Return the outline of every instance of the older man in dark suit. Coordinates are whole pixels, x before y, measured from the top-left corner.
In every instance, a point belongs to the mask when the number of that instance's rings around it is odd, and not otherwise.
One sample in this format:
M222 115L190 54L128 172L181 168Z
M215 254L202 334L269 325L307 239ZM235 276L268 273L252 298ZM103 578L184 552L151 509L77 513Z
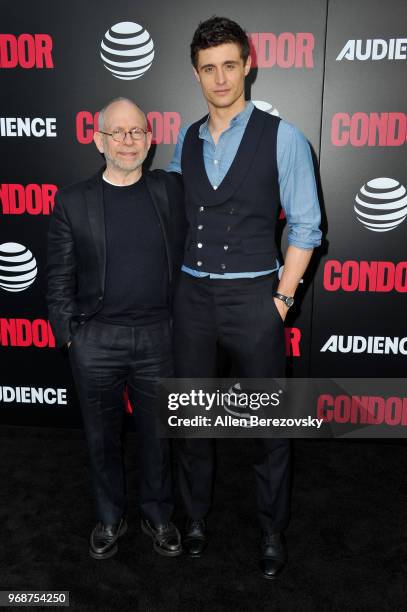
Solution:
M158 379L173 376L169 306L175 271L179 269L183 242L182 189L176 176L160 171L142 173L142 166L153 139L144 114L130 99L118 98L109 103L99 114L99 131L94 135L95 144L106 160L106 167L92 178L59 191L49 230L48 259L48 293L49 315L58 346L67 346L81 406L89 451L91 479L98 521L91 534L89 554L94 558L103 559L116 554L118 538L126 532L124 482L121 441L123 410L123 390L127 384L137 426L140 463L140 507L143 531L152 538L155 550L162 555L175 556L181 554L180 533L170 521L173 508L168 440L156 438L154 407Z

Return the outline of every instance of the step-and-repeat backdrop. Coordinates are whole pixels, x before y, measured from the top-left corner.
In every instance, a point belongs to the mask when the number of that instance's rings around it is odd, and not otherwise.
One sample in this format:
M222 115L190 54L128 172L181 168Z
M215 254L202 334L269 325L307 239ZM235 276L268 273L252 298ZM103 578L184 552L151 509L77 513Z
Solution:
M164 169L170 161L180 127L204 115L206 108L189 61L189 44L197 23L217 13L238 21L248 32L252 45L253 68L247 80L247 98L263 109L297 125L309 140L321 178L320 190L325 238L299 288L297 306L286 321L286 348L289 376L404 376L407 357L407 334L404 322L407 286L406 231L407 226L406 113L407 6L404 0L291 0L257 0L254 5L240 1L210 0L203 7L181 0L172 3L156 0L146 3L101 0L96 4L73 0L66 2L16 0L4 7L0 29L0 136L1 158L0 191L0 423L75 425L79 422L79 411L66 355L56 349L44 299L47 230L57 188L90 177L103 163L92 141L98 111L111 97L131 97L145 110L155 139L149 166ZM286 248L285 220L280 218L281 250ZM138 56L127 52L137 46Z

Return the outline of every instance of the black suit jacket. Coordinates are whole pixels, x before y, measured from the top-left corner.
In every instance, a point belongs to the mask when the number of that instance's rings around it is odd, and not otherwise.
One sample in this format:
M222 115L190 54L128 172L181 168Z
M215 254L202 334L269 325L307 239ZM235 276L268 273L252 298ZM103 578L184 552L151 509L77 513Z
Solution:
M48 239L47 275L48 279L47 300L51 325L56 339L57 346L62 346L68 342L82 322L94 316L102 307L105 287L106 251L103 197L102 169L96 175L85 181L59 190L56 196L55 207L51 218ZM161 170L143 173L154 207L159 218L166 252L169 274L170 292L182 263L185 230L184 203L181 177L174 173L167 173Z

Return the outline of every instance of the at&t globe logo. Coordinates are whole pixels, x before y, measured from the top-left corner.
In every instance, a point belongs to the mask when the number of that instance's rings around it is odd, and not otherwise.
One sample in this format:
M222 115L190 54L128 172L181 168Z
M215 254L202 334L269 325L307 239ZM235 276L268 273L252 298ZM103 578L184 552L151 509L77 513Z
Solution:
M355 198L355 203L354 208L358 221L370 231L379 232L386 232L394 229L403 222L407 215L407 202L406 189L401 183L396 180L391 178L381 177L369 181L362 186Z
M131 80L139 78L149 69L154 58L154 43L148 31L142 26L133 22L121 22L114 25L108 30L107 30L101 43L101 58L103 59L105 68L111 72L116 78L124 80Z
M37 275L37 267L36 260L31 251L27 249L24 245L12 242L0 244L0 288L9 292L18 292L27 289L34 281Z

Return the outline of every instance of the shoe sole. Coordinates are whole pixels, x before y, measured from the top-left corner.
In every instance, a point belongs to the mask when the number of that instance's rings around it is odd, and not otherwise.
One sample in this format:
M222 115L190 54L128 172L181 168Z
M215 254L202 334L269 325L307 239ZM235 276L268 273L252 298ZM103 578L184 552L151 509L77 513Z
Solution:
M90 557L97 560L101 560L110 558L115 555L118 551L118 547L117 540L115 544L109 551L108 551L104 553L97 553L94 551L89 547L89 553ZM127 529L127 523L125 522L119 532L118 537L119 538L126 533Z
M279 578L285 566L285 563L284 566L279 569L276 574L272 575L268 575L263 572L263 571L261 572L263 577L266 579L271 580L275 580Z
M279 574L273 576L269 575L267 575L262 572L262 575L265 579L270 580L274 580L278 579L279 575Z
M154 539L152 535L148 529L144 525L142 521L141 524L141 528L144 533L150 537L153 541L153 548L156 552L162 556L171 557L176 557L181 555L182 553L182 547L180 547L180 550L176 551L165 551L158 546L157 545L154 541Z
M207 547L207 543L205 543L205 545L203 549L198 553L194 553L188 550L188 548L186 544L184 542L184 546L186 550L189 557L194 558L201 558Z

